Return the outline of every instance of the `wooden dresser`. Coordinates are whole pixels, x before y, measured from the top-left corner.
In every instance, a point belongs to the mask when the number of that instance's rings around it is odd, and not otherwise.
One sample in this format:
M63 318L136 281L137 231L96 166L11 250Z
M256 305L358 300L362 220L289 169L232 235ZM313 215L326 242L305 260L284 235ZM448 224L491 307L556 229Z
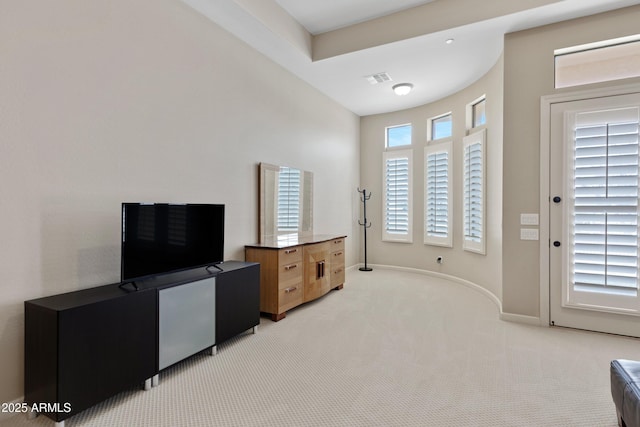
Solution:
M303 303L319 298L333 289L342 289L345 277L345 236L323 235L302 236L290 235L276 239L271 239L263 243L245 246L246 261L260 263L260 311L271 315L272 320L278 321L286 316L286 311Z

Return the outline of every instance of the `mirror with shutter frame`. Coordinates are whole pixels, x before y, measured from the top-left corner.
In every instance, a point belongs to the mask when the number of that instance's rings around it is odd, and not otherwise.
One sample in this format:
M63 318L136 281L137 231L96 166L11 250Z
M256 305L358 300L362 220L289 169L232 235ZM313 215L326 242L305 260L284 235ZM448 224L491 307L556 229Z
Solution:
M265 163L260 163L260 225L259 229L261 243L293 235L302 236L313 234L313 173L290 167L273 165Z

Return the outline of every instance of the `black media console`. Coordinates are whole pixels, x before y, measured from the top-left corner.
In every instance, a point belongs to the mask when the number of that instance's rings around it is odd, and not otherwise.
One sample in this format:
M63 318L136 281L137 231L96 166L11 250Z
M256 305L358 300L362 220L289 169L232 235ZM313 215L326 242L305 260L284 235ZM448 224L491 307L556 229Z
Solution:
M199 268L164 274L136 281L134 286L118 283L33 300L25 301L25 403L62 425L66 419L130 387L144 384L145 390L156 384L160 370L209 348L214 355L218 344L252 328L254 333L260 321L260 264L229 260L219 265L223 270Z

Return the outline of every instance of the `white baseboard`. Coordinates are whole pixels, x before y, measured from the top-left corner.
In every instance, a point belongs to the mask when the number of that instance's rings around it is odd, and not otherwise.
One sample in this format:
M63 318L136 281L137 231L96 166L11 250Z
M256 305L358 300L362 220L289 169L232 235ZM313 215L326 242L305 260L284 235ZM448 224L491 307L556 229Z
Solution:
M377 265L372 265L372 267L383 269L410 272L445 279L457 283L475 290L486 296L501 310L501 300L494 294L485 288L470 281L454 276L432 271L414 268L385 265Z
M548 326L543 323L539 317L522 315L510 313L506 313L501 311L500 315L500 319L506 321L511 322L531 325L538 326Z
M350 272L348 271L353 271L357 268L358 268L362 265L364 264L356 264L346 268L345 271Z
M499 318L502 320L517 323L540 326L547 326L542 324L540 318L532 316L521 315L503 312L501 300L495 294L483 287L470 281L454 276L432 271L406 267L374 264L368 266L375 268L416 273L449 280L475 290L486 296L496 305L499 310ZM364 266L361 263L360 265L351 267L347 270L352 270L359 266Z

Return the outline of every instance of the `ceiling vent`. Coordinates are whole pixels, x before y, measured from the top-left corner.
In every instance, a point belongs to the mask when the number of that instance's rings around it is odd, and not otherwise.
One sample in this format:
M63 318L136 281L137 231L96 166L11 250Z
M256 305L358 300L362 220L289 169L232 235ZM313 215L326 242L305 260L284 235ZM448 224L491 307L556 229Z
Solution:
M387 82L392 81L391 77L385 72L381 72L383 73L379 73L368 76L365 77L370 84L375 85L375 84Z

